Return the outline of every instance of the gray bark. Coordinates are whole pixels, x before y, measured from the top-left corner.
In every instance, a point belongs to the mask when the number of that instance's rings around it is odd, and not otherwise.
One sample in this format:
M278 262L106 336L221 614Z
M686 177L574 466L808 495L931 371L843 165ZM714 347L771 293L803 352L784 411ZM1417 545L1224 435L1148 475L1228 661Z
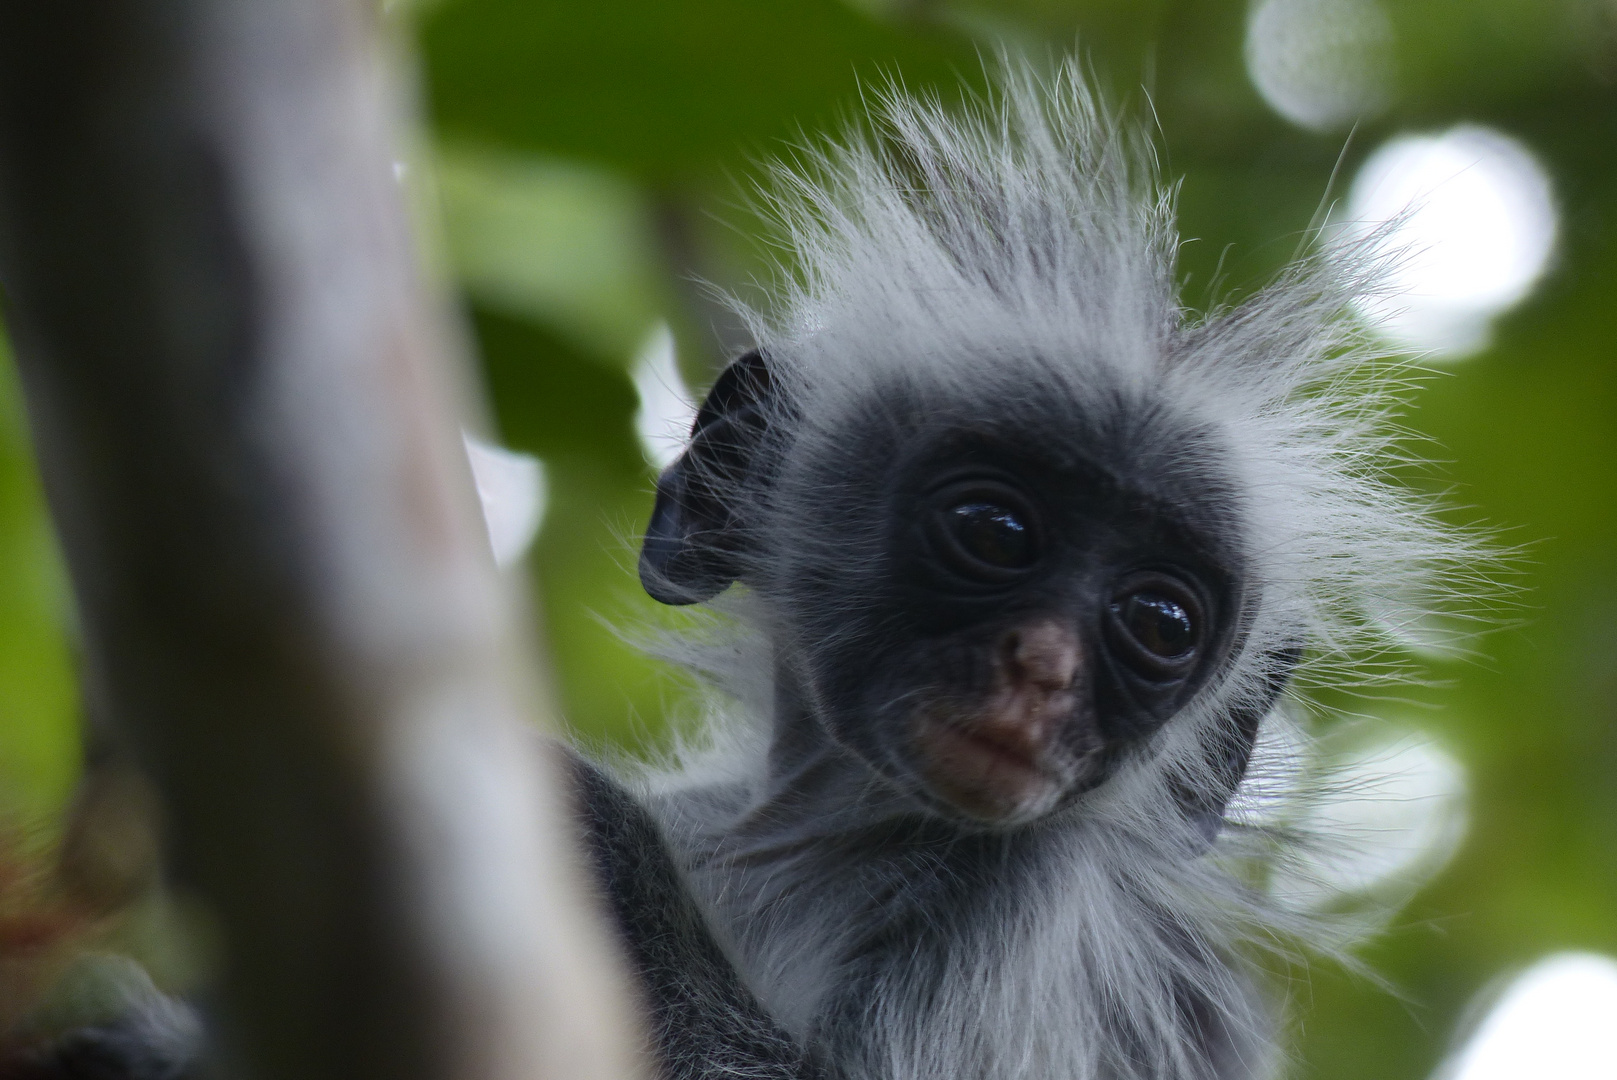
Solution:
M371 7L341 0L3 0L0 4L0 274L47 490L74 583L93 707L133 745L162 794L173 875L214 910L226 942L222 997L228 1048L249 1076L292 1078L589 1078L632 1075L636 1062L614 960L571 872L573 852L529 721L539 700L510 587L492 565L458 435L464 396L441 300L423 285L394 169L397 97Z

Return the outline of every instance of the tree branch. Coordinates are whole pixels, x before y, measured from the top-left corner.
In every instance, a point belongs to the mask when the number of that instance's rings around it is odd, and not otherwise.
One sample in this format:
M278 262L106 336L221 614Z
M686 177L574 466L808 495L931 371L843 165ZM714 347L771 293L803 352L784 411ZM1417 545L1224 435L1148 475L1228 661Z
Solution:
M175 877L214 907L226 934L225 1007L232 1048L258 1077L591 1078L633 1073L615 965L570 873L573 854L527 720L537 700L511 595L490 560L460 442L453 350L438 298L422 285L393 168L396 95L370 8L334 0L5 0L0 3L0 267L47 489L76 588L94 707L134 744L164 797Z

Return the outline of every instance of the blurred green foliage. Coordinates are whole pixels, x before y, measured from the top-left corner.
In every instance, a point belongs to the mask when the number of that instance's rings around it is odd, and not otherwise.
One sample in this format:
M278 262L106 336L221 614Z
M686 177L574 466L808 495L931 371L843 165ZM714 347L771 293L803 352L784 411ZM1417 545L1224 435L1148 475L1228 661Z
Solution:
M70 608L59 559L45 514L17 381L8 348L0 342L0 510L0 823L40 824L69 795L79 765L78 698L65 623Z
M448 253L462 284L502 440L547 462L549 519L530 560L567 723L585 737L635 747L655 741L684 706L683 682L623 642L613 627L656 618L634 579L634 536L649 511L653 473L636 442L630 363L659 319L674 327L684 374L700 387L739 335L694 279L742 289L770 270L747 199L763 162L857 114L861 92L890 78L949 99L984 84L981 56L1000 46L1048 55L1080 46L1113 96L1156 118L1167 172L1182 181L1183 274L1190 303L1204 306L1258 286L1297 248L1341 157L1343 177L1392 134L1483 122L1522 140L1549 169L1562 215L1557 261L1530 298L1501 321L1488 351L1443 367L1416 396L1407 423L1439 447L1459 520L1487 520L1527 547L1521 622L1483 639L1479 660L1437 662L1433 681L1396 706L1453 751L1469 772L1473 825L1461 853L1368 953L1396 994L1321 963L1300 984L1300 1076L1400 1080L1430 1075L1475 993L1502 973L1559 947L1617 951L1617 212L1617 15L1602 0L1384 0L1395 39L1390 106L1352 134L1305 132L1277 116L1255 92L1244 65L1245 0L440 0L420 7L419 28ZM75 770L74 705L61 583L29 461L10 373L0 383L0 781L28 809L58 804Z

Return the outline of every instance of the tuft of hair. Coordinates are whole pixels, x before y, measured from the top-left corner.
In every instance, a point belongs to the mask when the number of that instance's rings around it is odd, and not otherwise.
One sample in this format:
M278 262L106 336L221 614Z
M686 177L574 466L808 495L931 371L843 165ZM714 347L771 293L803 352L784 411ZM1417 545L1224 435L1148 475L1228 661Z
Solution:
M1419 369L1375 346L1354 305L1382 292L1385 272L1400 256L1380 234L1318 243L1267 287L1238 305L1198 314L1181 303L1176 275L1175 185L1162 184L1151 140L1101 102L1072 58L1047 77L1002 58L994 95L958 112L891 88L878 97L870 126L776 166L764 201L790 255L778 265L776 295L759 306L730 299L785 385L777 429L801 441L895 373L1013 400L1039 388L1029 377L1028 358L1067 367L1070 380L1091 383L1097 404L1116 391L1162 403L1183 419L1218 433L1235 485L1249 504L1246 519L1266 617L1303 630L1314 649L1314 666L1336 659L1362 673L1366 660L1461 644L1481 597L1495 595L1494 559L1483 537L1443 525L1434 502L1389 479L1389 469L1410 463L1396 417Z
M769 429L777 453L808 454L885 386L908 383L1013 403L1056 386L1105 412L1124 401L1201 430L1240 501L1252 601L1239 653L1142 756L1036 831L1038 857L986 909L952 929L962 951L885 975L870 1021L880 1036L842 1055L849 1075L912 1078L939 1076L1188 1077L1261 1074L1270 1067L1268 1006L1232 956L1298 926L1240 867L1274 849L1279 833L1237 821L1207 858L1167 806L1173 784L1209 784L1206 747L1232 709L1265 697L1277 653L1306 642L1303 688L1389 675L1413 645L1450 641L1486 586L1483 539L1441 525L1431 504L1387 476L1402 460L1394 419L1413 370L1379 353L1354 317L1354 301L1375 293L1386 257L1379 236L1348 244L1319 243L1267 287L1236 305L1197 314L1178 295L1173 186L1162 183L1149 139L1098 100L1075 60L1046 75L1002 59L994 92L958 111L893 89L879 95L872 123L776 168L767 202L789 255L772 298L757 306L734 300L782 390ZM805 1031L841 976L829 957L864 916L847 907L858 890L824 880L866 872L843 846L821 857L795 833L775 861L755 860L707 887L709 902L743 926L745 896L767 897L734 944L748 978L788 1025ZM762 782L772 635L786 632L768 605L743 594L719 605L744 632L692 642L683 658L735 696L741 707L716 710L709 730L652 784L674 842L720 830L738 803L680 796L724 781L743 791ZM757 494L756 520L780 521L784 503L820 495L779 486ZM902 907L905 893L878 867L865 883ZM1207 1061L1209 1027L1244 1065ZM1259 757L1256 774L1281 768ZM1285 817L1268 809L1245 821Z

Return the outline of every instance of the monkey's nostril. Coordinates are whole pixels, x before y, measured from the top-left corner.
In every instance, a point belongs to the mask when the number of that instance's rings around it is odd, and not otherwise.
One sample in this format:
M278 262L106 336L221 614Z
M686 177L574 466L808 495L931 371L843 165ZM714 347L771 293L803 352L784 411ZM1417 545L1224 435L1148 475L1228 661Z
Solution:
M1004 635L999 644L998 655L1002 663L1008 666L1021 664L1020 656L1022 647L1022 636L1018 630L1011 630Z

